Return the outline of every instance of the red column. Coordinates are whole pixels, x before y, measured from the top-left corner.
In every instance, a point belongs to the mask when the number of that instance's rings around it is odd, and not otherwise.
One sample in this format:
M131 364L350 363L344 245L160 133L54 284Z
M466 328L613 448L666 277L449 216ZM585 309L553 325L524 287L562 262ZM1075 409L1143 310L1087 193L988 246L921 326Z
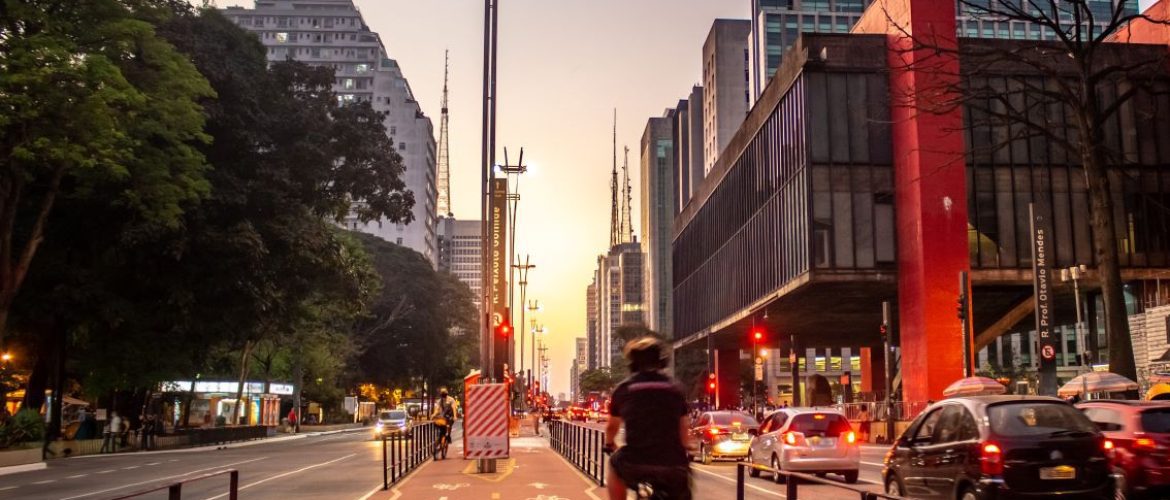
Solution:
M955 2L935 0L879 0L873 3L855 28L855 33L884 33L888 35L898 251L899 295L898 308L902 353L903 393L906 402L941 398L944 387L962 376L961 326L956 314L959 272L969 269L967 198L961 107L944 105L951 99L958 80L958 59L954 55L930 49L911 50L913 44L954 48L956 41Z
M716 392L716 407L720 409L738 407L740 403L739 393L740 383L740 353L738 349L728 349L724 350L716 350L715 363L716 381L717 385Z
M861 375L861 392L866 393L884 393L885 389L885 362L881 348L860 347Z

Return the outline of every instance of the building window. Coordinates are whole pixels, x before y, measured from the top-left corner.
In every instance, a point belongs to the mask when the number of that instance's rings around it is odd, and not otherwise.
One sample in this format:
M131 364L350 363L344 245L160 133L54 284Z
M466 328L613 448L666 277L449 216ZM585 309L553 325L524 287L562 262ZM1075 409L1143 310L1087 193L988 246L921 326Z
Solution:
M406 149L406 143L404 142L400 142L398 146L398 149L402 151L405 151Z
M402 244L403 246L403 238L400 237L396 239L396 244L401 246Z
M287 43L289 37L287 32L277 32L275 35L277 44L278 43Z

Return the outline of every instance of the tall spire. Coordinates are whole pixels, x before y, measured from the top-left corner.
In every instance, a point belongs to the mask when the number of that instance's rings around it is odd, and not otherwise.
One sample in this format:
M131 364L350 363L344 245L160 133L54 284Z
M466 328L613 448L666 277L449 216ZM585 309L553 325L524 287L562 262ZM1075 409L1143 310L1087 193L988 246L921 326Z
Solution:
M629 149L626 145L624 148L624 159L622 168L624 180L624 186L625 195L623 199L622 210L622 234L623 242L634 242L634 233L632 225L632 213L631 209L632 203L632 191L628 168L628 157Z
M441 104L440 134L438 148L438 190L437 212L440 216L445 215L449 217L453 216L453 212L450 197L450 184L449 146L448 129L449 125L448 108L448 72L449 62L448 51L445 51L444 81Z
M619 209L619 193L617 169L616 123L616 109L615 107L613 122L613 161L611 177L611 213L610 246L611 248L621 243L623 239Z

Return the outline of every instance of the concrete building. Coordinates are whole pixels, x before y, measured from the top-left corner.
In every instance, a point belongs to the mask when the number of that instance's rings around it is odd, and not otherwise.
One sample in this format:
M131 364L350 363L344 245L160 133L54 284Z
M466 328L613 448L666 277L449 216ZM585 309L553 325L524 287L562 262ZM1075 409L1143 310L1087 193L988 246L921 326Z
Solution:
M482 295L481 284L482 277L481 232L481 222L477 220L458 220L454 218L442 217L439 221L438 241L439 255L439 271L452 273L472 290L477 309L480 303Z
M644 257L640 244L636 241L614 245L606 255L597 257L598 267L595 273L597 308L596 359L597 367L610 367L622 362L622 340L616 335L619 328L626 325L645 325L644 284Z
M369 102L375 110L386 113L384 124L405 165L404 182L414 196L413 221L408 224L397 224L386 221L359 222L355 216L344 220L345 228L375 235L388 241L421 252L434 266L438 263L436 163L436 146L432 121L422 112L398 63L389 56L378 34L370 30L352 0L257 0L253 9L230 7L222 12L240 27L255 33L268 52L268 61L275 62L291 59L314 65L333 67L337 73L333 88L341 105L356 102Z
M595 268L593 282L587 286L586 294L587 310L586 327L586 337L587 341L586 350L586 359L584 366L591 370L600 367L599 347L601 344L599 337L600 330L599 325L600 318L599 314L598 289L598 270Z
M749 100L748 36L751 30L751 22L746 20L716 19L703 46L702 61L703 86L704 90L702 111L704 123L704 173L711 170L719 156L739 127L747 113Z
M871 7L849 34L806 34L802 36L673 225L674 349L713 349L721 402L735 406L741 348L753 327L765 331L764 347L781 350L777 370L792 369L783 355L794 351L799 374L822 373L821 363L858 356L860 393L878 393L884 374L878 329L883 299L895 302L901 372L915 374L903 380L901 399L911 401L939 400L945 386L963 375L962 323L955 317L958 272L970 272L975 350L994 344L1019 351L1032 348L1027 338L1012 340L1012 332L1027 332L1034 319L1032 237L1028 204L1037 204L1049 215L1052 270L1082 264L1093 270L1098 258L1090 227L1087 186L1076 156L1058 147L1068 140L1018 137L1007 130L1014 125L964 118L981 112L974 101L936 113L914 113L896 97L930 92L923 71L956 75L961 65L956 56L931 61L929 71L915 60L893 68L889 37L902 36L890 26L890 20L916 33L925 30L959 31L955 5L934 0L901 0L893 18ZM1104 139L1111 158L1124 158L1124 164L1108 164L1112 192L1119 247L1119 261L1132 315L1168 294L1156 277L1170 274L1170 241L1164 237L1170 213L1160 201L1170 195L1170 150L1158 147L1170 133L1170 113L1140 111L1170 109L1170 97L1138 88L1134 105L1119 106ZM1015 66L988 68L980 82L959 80L968 92L1027 92L1053 76ZM1107 44L1094 56L1103 61L1164 61L1166 45ZM1055 325L1070 325L1075 319L1071 284L1056 284L1052 298ZM1064 341L1068 326L1059 326L1043 352L1049 362L1075 362L1077 347ZM1104 353L1100 309L1086 312L1087 346L1097 360ZM1037 47L1036 41L958 37L960 46L1005 49ZM1106 107L1131 84L1121 76L1101 85ZM1037 116L1044 130L1068 131L1059 111ZM1094 278L1079 284L1088 305L1099 301L1100 287ZM1145 360L1163 356L1163 343L1147 341ZM1170 72L1152 75L1158 86L1170 85ZM1056 63L1057 72L1072 72L1071 63ZM1156 339L1163 330L1150 326L1145 336Z
M570 367L571 379L571 389L570 396L573 401L576 401L583 396L580 391L580 375L588 369L588 339L585 337L577 337L575 340L575 355Z
M694 191L702 181L705 175L703 149L704 140L703 87L694 86L688 98L679 102L675 115L674 131L675 143L675 176L677 187L675 215L690 201Z
M642 244L645 261L644 303L646 304L645 319L648 327L667 338L671 338L671 269L670 246L676 203L676 141L673 134L676 123L677 110L667 110L665 117L655 117L648 120L641 142L640 198L641 226L644 238ZM679 101L685 114L686 101Z

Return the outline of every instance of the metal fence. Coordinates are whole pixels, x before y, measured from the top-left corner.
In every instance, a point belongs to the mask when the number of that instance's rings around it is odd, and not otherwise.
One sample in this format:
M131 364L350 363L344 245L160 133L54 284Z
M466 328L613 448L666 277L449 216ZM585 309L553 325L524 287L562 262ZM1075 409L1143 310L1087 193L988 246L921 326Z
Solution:
M892 414L894 421L909 421L915 418L932 403L925 401L894 401L888 408L884 401L877 402L860 402L834 405L835 408L841 411L851 420L860 420L862 406L867 409L873 422L884 421Z
M182 496L182 488L184 484L227 474L229 476L228 495L228 500L238 500L239 476L238 470L230 469L206 474L185 479L179 481L134 492L126 495L115 497L109 500L120 500L139 497L152 493L164 490L168 490L168 500L180 500Z
M390 485L395 484L432 457L438 443L439 429L432 421L420 424L413 424L405 431L382 435L383 480L383 490L389 489Z
M571 463L599 485L604 485L608 460L603 452L604 444L604 431L568 422L557 420L547 422L550 438L550 447L563 456Z
M909 500L904 497L894 496L881 493L868 491L862 488L821 478L814 475L787 471L780 471L764 466L741 462L737 466L736 491L736 500L745 500L745 491L747 471L753 468L763 473L779 474L784 477L785 487L785 497L790 500L800 499L800 483L828 485L840 490L848 490L856 494L860 500ZM816 498L817 494L808 494L805 498ZM817 493L824 495L823 491Z
M137 431L128 431L122 435L103 436L95 439L81 440L63 440L50 442L45 458L58 458L107 453L116 453L148 450L162 450L201 446L220 445L235 442L247 441L269 437L274 433L275 428L260 426L241 426L235 427L181 429L174 434L150 436L149 443L145 442L142 435Z

